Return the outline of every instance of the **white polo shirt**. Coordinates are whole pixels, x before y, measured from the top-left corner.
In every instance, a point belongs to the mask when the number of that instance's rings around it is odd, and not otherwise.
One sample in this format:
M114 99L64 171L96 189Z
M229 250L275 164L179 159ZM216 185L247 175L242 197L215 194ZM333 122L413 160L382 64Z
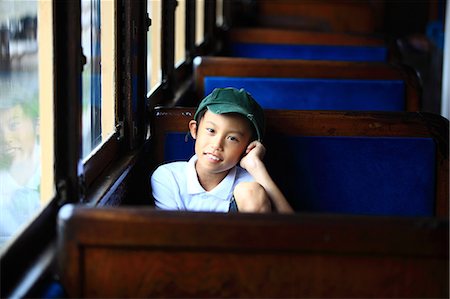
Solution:
M214 212L228 212L233 191L236 185L241 182L249 182L254 181L253 177L243 168L236 166L230 170L228 174L215 188L210 191L205 191L199 182L195 168L195 164L198 156L194 155L188 162L184 161L170 163L159 166L154 172L151 177L152 194L157 208L167 210L209 211Z

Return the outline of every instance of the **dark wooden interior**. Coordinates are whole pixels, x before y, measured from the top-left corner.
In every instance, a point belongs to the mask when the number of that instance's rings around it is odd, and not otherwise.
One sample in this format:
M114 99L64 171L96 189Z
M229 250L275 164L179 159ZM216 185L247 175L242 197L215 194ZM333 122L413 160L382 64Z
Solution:
M61 210L58 220L59 243L61 278L70 297L104 298L183 297L197 298L204 297L246 297L345 298L394 297L400 298L423 297L448 297L448 221L435 219L371 217L296 214L292 215L282 215L199 213L159 211L149 208L91 208L69 205Z
M255 18L255 22L258 26L304 29L320 31L351 32L366 34L372 34L381 32L383 28L383 21L385 12L384 5L384 1L334 1L330 0L308 1L297 1L283 0L279 1L263 0L257 0L254 5L257 12Z
M256 43L271 44L271 43L280 44L293 44L316 45L328 45L351 46L382 46L387 43L384 39L366 35L361 35L342 32L322 32L303 30L273 28L251 27L242 27L240 28L233 28L226 33L226 41L229 42Z
M172 0L162 1L160 24L150 16L145 5L155 0L140 1L114 0L114 16L108 26L115 25L114 50L115 110L115 132L107 143L84 161L81 156L82 72L86 59L81 38L81 1L56 1L45 11L51 13L53 79L49 84L54 97L54 153L44 153L54 156L54 194L47 205L18 234L1 254L0 298L62 298L235 297L274 298L449 298L449 120L439 116L441 106L442 52L427 35L427 25L445 18L445 12L438 10L445 1L325 0L223 0L223 25L216 25L215 12L219 1L204 1L205 39L198 45L196 39L196 1L186 1L184 40L185 60L180 64L175 63L175 49L180 43L176 34L176 8L185 7ZM407 102L404 113L309 111L267 111L267 134L300 134L307 136L372 136L432 138L436 146L436 200L435 217L388 217L298 213L294 215L278 215L203 213L159 211L153 208L148 178L157 165L164 162L164 133L188 131L187 123L194 116L195 106L203 96L203 78L208 75L277 77L397 79L405 81ZM224 57L231 42L350 46L387 46L389 63L368 63L321 61L269 60ZM151 44L160 48L161 78L154 90L146 90L148 51L147 33L161 24L161 41ZM103 75L113 74L104 67Z

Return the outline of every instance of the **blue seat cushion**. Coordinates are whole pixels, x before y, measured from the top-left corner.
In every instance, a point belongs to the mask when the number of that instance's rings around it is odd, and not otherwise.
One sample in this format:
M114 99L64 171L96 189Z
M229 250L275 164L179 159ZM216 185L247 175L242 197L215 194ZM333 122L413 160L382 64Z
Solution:
M406 106L405 103L405 88L403 80L367 80L345 79L325 79L281 78L237 77L214 77L204 77L204 95L211 93L214 88L221 87L230 87L243 88L250 92L263 108L270 109L315 110L342 110L365 111L404 111Z
M268 150L265 161L272 176L296 211L311 212L367 215L405 216L430 216L434 215L435 195L435 144L431 138L337 137L305 137L267 136L265 143ZM193 140L185 141L185 133L172 133L167 135L165 146L165 161L187 160L193 155Z
M164 162L185 161L189 159L194 153L194 146L195 144L193 139L186 133L167 133L164 146Z
M256 58L277 59L292 59L315 60L349 61L370 62L383 62L387 61L387 48L383 46L349 46L327 45L299 45L277 44L240 43L233 43L231 46L231 56L238 57Z

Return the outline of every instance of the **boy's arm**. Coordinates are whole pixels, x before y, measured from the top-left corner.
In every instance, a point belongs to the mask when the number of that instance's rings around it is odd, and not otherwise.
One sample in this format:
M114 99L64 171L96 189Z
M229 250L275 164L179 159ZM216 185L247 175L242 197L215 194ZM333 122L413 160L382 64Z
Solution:
M258 141L253 141L255 142L250 143L246 151L246 155L241 159L240 166L247 170L250 173L257 183L264 187L264 188L271 200L276 210L277 211L283 213L292 213L294 212L292 208L286 199L281 191L272 179L267 170L262 160L265 154L265 148L262 143Z

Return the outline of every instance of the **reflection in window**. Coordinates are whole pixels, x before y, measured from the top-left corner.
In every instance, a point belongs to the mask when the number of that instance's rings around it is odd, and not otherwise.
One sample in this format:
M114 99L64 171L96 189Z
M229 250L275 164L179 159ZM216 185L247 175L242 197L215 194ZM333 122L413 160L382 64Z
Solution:
M82 25L82 45L83 53L86 58L86 63L84 66L82 74L82 114L83 149L82 153L83 157L87 157L96 146L100 144L102 140L101 127L101 53L100 10L100 0L82 0L82 15L81 19Z
M162 1L147 1L147 11L148 15L151 20L151 25L149 28L147 35L147 93L149 93L152 89L156 87L161 80L161 23L161 5Z
M220 27L224 24L223 13L223 0L217 0L216 5L216 24L219 28Z
M2 101L0 111L1 142L0 159L0 186L1 200L0 209L1 213L0 224L0 242L5 242L40 208L40 197L39 193L40 181L40 150L38 134L39 106L37 93L38 73L28 72L14 72L7 74L2 74L1 79Z
M114 1L86 0L82 0L81 23L82 28L81 37L81 42L83 54L86 58L86 63L83 68L82 77L82 128L83 138L82 155L85 159L90 157L100 145L111 137L115 130L115 99L116 95L115 74L115 34L116 30L115 25L115 6Z
M39 88L39 67L47 67L49 60L41 65L38 58L38 31L38 1L29 2L25 5L19 1L1 1L0 6L0 150L0 247L4 247L5 243L21 230L40 209L43 202L49 199L41 200L41 147L40 124L40 94L46 93ZM50 154L54 151L50 149ZM52 128L48 128L51 132Z

